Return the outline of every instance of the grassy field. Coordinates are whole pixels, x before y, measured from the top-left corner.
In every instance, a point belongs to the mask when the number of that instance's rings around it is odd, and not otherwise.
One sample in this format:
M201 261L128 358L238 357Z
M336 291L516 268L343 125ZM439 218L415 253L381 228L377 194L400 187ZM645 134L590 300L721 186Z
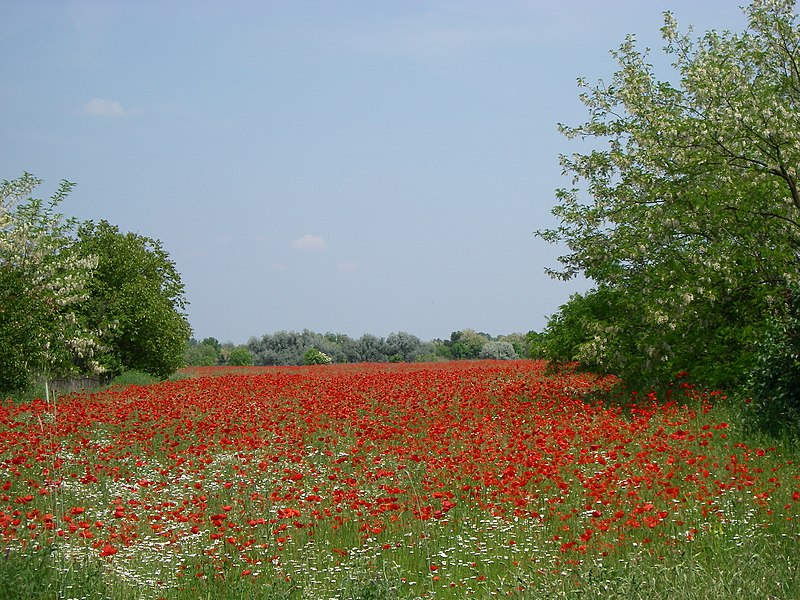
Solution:
M546 374L543 362L476 362L198 370L179 380L144 386L115 387L92 394L5 404L0 411L0 598L485 598L800 598L798 535L800 487L797 449L774 440L745 438L740 424L747 407L718 393L702 393L681 380L662 395L604 402L616 381L573 372Z

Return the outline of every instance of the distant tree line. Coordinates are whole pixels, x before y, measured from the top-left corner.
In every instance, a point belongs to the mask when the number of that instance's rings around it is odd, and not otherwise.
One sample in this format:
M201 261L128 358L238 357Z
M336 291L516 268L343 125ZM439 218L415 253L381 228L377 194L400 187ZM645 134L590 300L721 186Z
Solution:
M448 340L422 341L419 337L407 332L394 332L384 338L367 333L355 339L340 333L319 333L306 329L301 332L295 331L279 331L250 339L246 346L235 347L229 344L229 354L225 357L225 347L212 338L191 344L187 354L187 364L231 364L230 352L248 352L254 365L292 365L338 363L381 362L425 362L451 360L497 359L515 359L529 356L537 335L533 333L504 335L495 337L469 329L453 332Z

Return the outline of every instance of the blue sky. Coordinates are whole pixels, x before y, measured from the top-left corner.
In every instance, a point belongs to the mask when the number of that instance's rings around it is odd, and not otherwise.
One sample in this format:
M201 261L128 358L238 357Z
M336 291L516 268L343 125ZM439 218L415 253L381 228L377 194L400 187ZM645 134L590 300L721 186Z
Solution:
M557 134L556 123L579 124L587 116L578 99L577 78L609 79L615 67L609 53L630 33L654 51L653 62L665 67L659 35L664 10L672 10L682 28L741 30L746 23L738 2L714 0L304 1L270 2L0 0L0 179L14 179L27 170L45 181L36 196L49 196L62 178L78 183L61 210L80 219L107 220L123 229L160 239L183 275L195 336L237 342L283 329L330 331L355 336L407 331L424 339L447 338L452 331L471 327L494 335L540 329L571 293L589 288L587 282L554 282L543 273L561 251L532 236L535 229L553 225L554 190L570 182L561 176L557 155L582 149Z

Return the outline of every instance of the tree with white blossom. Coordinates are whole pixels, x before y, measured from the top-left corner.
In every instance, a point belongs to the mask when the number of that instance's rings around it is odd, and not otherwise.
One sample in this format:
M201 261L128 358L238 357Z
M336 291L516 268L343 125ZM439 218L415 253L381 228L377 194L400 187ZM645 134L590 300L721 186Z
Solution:
M95 257L77 256L69 252L76 223L56 211L74 185L64 180L48 202L30 196L42 182L26 172L20 179L0 181L0 348L0 391L26 388L35 376L64 374L75 370L79 362L85 371L94 372L101 370L95 356L100 349L95 333L86 329L76 315L76 309L86 297L86 284L96 263Z
M538 231L537 236L568 248L550 275L567 280L581 273L599 285L595 293L612 303L599 320L582 311L582 333L572 356L625 376L641 375L642 382L659 379L686 364L699 365L713 383L735 383L765 321L787 309L787 290L799 283L800 211L800 28L792 0L756 0L745 9L749 27L740 33L710 31L699 37L680 32L672 13L665 13L664 52L673 59L674 72L660 80L649 62L649 51L639 49L632 35L612 54L619 65L611 80L592 85L580 78L581 97L590 119L579 126L560 125L560 131L570 139L590 141L589 150L560 158L564 173L572 178L572 187L557 191L558 204L553 211L559 226ZM566 304L562 311L576 311L575 305ZM572 300L586 305L584 295Z

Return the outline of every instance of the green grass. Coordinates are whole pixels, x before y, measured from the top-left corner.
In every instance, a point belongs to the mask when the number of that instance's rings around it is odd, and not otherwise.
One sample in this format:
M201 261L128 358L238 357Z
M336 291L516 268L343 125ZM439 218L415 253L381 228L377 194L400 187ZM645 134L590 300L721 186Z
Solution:
M88 391L97 391L113 386L146 385L157 383L159 379L147 373L134 370L126 371L114 377L108 385L102 385L98 388L92 387ZM26 389L22 390L15 390L7 394L7 397L16 403L23 403L30 402L36 399L44 399L49 392L51 399L53 395L61 396L68 395L48 388L42 383L38 383ZM187 376L177 373L170 380L179 380ZM79 390L78 393L85 390Z
M715 539L713 534L679 550L668 549L663 557L657 555L662 548L644 548L613 557L597 558L580 565L543 569L541 574L531 567L514 567L513 562L496 555L488 559L498 561L498 567L490 571L485 580L449 588L427 581L412 582L403 580L402 573L409 573L398 563L406 561L397 556L351 565L346 576L324 589L310 585L310 581L286 582L273 574L254 579L241 576L232 570L224 579L212 575L212 569L202 578L194 577L183 586L160 590L156 596L140 596L141 589L113 576L91 561L73 562L66 570L55 549L47 549L23 556L0 559L0 599L19 600L30 598L105 598L124 600L142 597L152 597L188 600L198 598L230 599L275 598L407 599L425 597L448 598L477 597L550 598L608 598L654 600L758 599L762 598L789 599L800 598L796 532L790 535L747 528L738 539L728 532ZM434 549L440 549L446 540L438 536L430 542ZM193 567L202 571L202 562Z
M102 567L95 561L84 561L68 560L59 554L58 546L49 546L24 553L7 550L4 556L0 558L0 600L8 600L86 598L134 598L132 594L117 595L112 593L102 572Z
M158 382L158 378L144 372L133 370L124 372L112 379L111 385L121 386L138 385L149 385Z

